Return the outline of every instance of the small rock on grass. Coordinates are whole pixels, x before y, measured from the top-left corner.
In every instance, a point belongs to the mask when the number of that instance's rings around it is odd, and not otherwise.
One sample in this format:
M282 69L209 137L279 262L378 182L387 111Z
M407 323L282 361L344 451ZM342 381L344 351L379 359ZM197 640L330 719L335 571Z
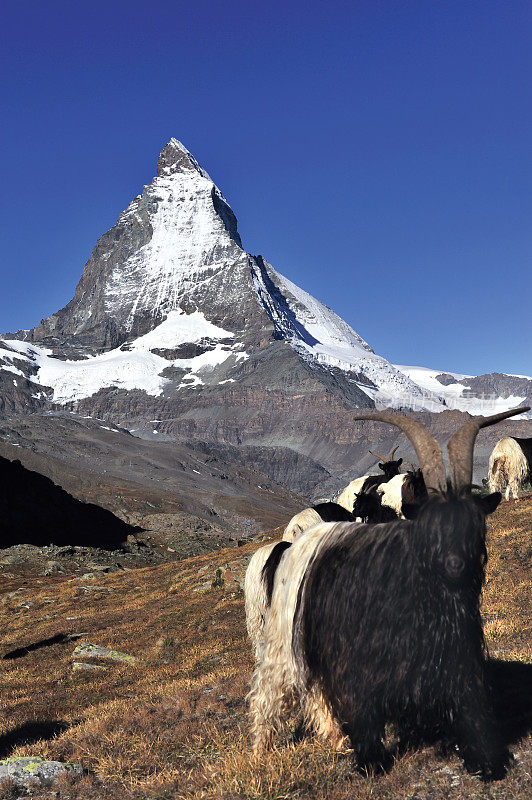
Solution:
M108 668L104 665L90 664L75 661L72 666L73 671L104 671Z
M72 654L74 658L102 658L129 663L133 663L137 660L135 656L101 646L86 642L81 642L74 650Z
M81 765L54 761L49 761L36 757L12 757L0 761L0 781L10 779L17 785L25 787L34 784L37 780L41 785L49 786L61 775L67 773L73 776L81 776L83 772Z

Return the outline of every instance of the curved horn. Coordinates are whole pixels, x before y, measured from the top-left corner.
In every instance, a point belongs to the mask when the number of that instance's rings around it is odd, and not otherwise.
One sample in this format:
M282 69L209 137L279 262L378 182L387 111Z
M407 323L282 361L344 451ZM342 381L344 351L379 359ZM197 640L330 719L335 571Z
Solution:
M399 449L399 446L396 446L391 452L388 458L388 461L392 461L396 451Z
M369 450L368 452L378 459L383 462L387 462L389 459L373 452L374 451Z
M481 428L490 426L515 415L529 411L531 407L521 407L486 417L478 416L469 420L452 436L447 445L451 483L452 488L457 492L471 485L473 470L473 450L477 434Z
M354 418L360 420L376 420L397 426L406 434L415 449L424 478L427 489L433 489L437 491L446 491L446 475L440 447L438 443L430 434L424 425L415 420L393 411L369 411L365 413L357 414Z

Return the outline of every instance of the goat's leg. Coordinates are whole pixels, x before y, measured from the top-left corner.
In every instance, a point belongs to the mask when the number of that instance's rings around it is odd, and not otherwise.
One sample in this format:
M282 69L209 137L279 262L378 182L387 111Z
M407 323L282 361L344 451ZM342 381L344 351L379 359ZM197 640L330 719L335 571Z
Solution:
M248 697L251 722L251 730L253 738L253 750L255 754L259 754L270 747L273 733L280 727L283 718L293 703L294 692L287 684L284 668L280 665L265 662L258 664L252 676L251 687Z
M501 740L485 692L473 692L464 704L456 721L455 730L459 752L463 759L465 768L468 772L478 774L485 780L498 780L502 779L511 760L511 755Z
M517 500L519 499L519 481L515 478L510 481L509 486L513 495L514 499Z
M340 716L349 720L341 726L350 740L352 748L355 754L358 770L364 773L380 773L385 772L390 768L391 760L384 746L383 740L384 736L384 718L373 708L366 707L363 712L355 715L351 714L347 717L344 713Z
M302 699L304 706L304 714L308 725L318 736L335 749L339 751L344 751L349 748L347 737L342 732L338 723L334 718L329 706L320 690L314 685L308 691Z

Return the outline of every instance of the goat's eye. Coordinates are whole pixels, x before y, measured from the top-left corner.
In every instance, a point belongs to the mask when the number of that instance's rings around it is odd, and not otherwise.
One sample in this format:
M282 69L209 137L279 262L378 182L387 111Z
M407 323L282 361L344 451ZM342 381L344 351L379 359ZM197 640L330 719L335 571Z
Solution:
M450 576L454 577L458 577L462 572L465 566L464 560L455 554L450 554L445 560L445 567L446 571Z

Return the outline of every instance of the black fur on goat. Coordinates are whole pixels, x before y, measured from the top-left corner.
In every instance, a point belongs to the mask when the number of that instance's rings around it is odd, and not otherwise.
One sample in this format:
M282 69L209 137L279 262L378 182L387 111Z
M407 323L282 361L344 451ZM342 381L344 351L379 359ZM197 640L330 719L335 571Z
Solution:
M382 505L380 497L376 492L376 486L372 491L366 492L362 491L356 495L355 501L353 505L353 516L367 523L376 523L393 521L397 519L397 515L391 508Z
M319 515L324 522L339 521L355 521L355 515L350 512L342 506L334 502L324 502L311 506Z
M266 588L267 601L267 605L270 606L273 590L276 570L283 555L286 549L290 547L292 543L285 541L280 541L275 546L268 557L262 569L261 578L265 584Z
M318 683L344 733L348 735L361 767L379 768L387 764L383 740L385 722L395 723L402 739L410 742L431 735L449 736L457 743L467 769L489 779L503 777L510 755L499 741L492 714L485 671L486 657L479 605L486 561L485 514L494 509L500 498L455 497L451 494L434 498L425 505L414 522L400 520L383 526L348 526L333 545L319 552L310 570L300 600L304 651L311 681Z

